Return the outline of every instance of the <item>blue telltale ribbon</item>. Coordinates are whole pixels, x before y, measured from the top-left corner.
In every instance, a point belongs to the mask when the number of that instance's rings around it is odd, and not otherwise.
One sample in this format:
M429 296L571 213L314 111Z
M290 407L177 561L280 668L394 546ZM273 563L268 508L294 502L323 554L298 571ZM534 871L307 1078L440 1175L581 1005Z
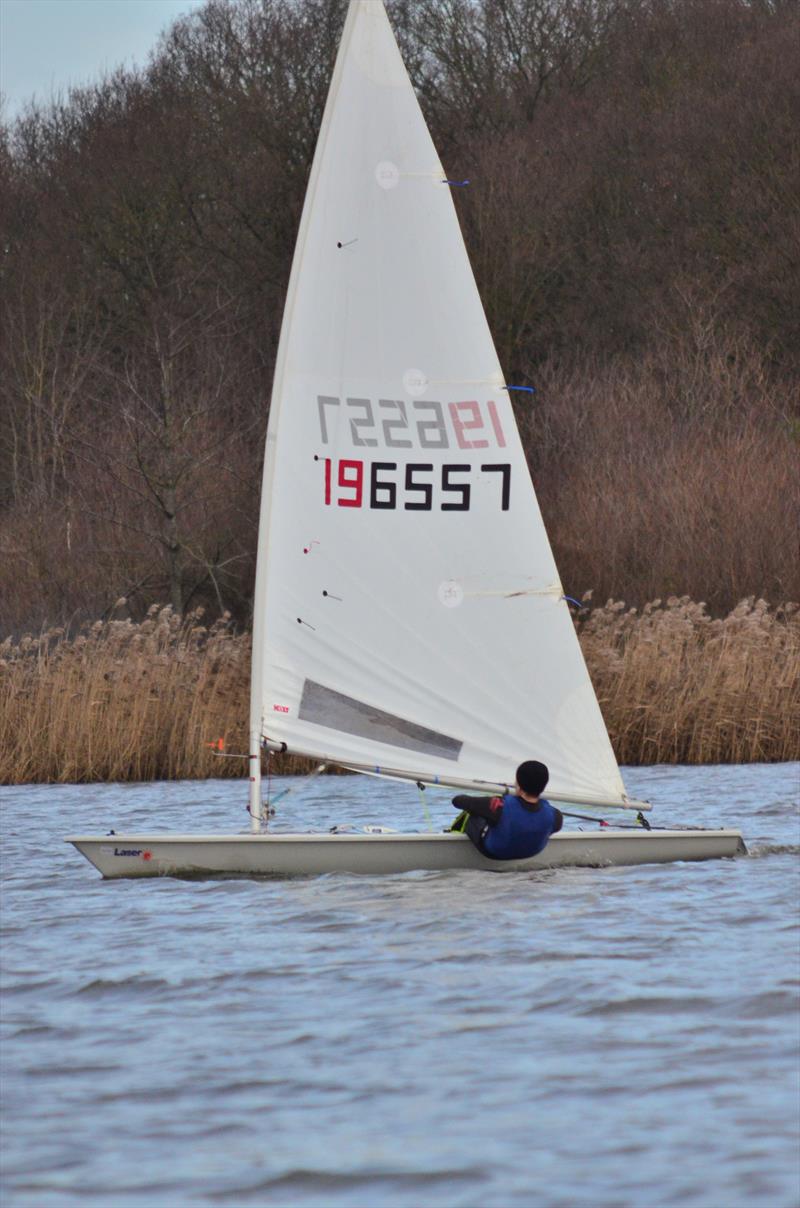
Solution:
M573 604L580 609L583 608L583 604L577 600L573 597L566 595L564 595L560 598Z
M441 182L451 187L465 187L469 186L471 182L467 179L460 181L446 179Z
M503 388L508 391L515 391L535 394L536 392L535 388L529 386L511 385L506 384Z

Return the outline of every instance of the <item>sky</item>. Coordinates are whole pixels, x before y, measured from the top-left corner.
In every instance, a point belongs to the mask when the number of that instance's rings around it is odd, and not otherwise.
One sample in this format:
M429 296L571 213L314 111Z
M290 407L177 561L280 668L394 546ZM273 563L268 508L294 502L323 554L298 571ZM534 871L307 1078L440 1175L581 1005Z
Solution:
M66 94L68 87L92 82L118 66L144 65L161 32L178 17L200 6L204 0L0 0L0 93L3 97L2 116L6 122L12 121L34 95L39 102L46 102L61 89Z

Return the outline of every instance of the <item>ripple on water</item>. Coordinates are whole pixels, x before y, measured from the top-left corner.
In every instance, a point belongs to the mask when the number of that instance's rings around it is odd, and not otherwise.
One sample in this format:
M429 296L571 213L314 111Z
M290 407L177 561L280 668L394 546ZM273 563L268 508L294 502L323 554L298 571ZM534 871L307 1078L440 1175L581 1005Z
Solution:
M422 1196L438 1186L447 1191L457 1191L460 1185L475 1189L486 1179L486 1171L480 1166L459 1167L386 1174L377 1169L367 1170L359 1174L342 1173L335 1170L294 1168L278 1176L206 1193L205 1198L212 1202L266 1202L285 1205L301 1202L323 1203L335 1196L335 1202L347 1202L340 1197L366 1190L376 1203L384 1202L384 1196L399 1192L409 1192L414 1196Z
M718 1000L708 997L693 995L686 996L676 995L668 997L653 995L612 999L587 1005L580 1009L580 1014L588 1016L610 1017L629 1014L656 1015L667 1015L672 1016L676 1014L702 1015L717 1008Z
M172 989L171 983L165 979L135 976L125 978L111 979L97 978L69 991L68 997L99 999L117 998L127 1002L142 997L153 999L161 996Z
M537 874L421 873L390 877L331 876L290 881L176 881L103 883L60 838L68 832L148 827L185 832L188 807L207 831L237 829L242 786L226 784L0 790L3 827L3 1203L12 1208L56 1208L93 1202L108 1208L173 1208L214 1202L311 1208L526 1208L543 1195L549 1208L792 1208L800 1202L797 1030L797 902L800 891L797 821L791 808L798 768L634 769L627 778L633 796L670 796L680 804L663 820L744 826L752 858L706 864L560 870ZM346 778L329 787L318 781L295 791L280 820L285 829L367 820L393 825L416 808L416 790ZM449 800L431 795L429 809L449 819ZM34 838L27 819L33 807L40 821Z

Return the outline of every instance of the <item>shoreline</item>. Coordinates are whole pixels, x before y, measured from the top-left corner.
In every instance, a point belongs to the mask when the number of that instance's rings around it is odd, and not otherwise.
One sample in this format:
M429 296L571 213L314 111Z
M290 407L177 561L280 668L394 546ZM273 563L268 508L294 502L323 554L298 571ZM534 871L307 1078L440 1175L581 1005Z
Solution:
M247 749L250 635L235 632L227 615L207 627L199 610L182 618L156 605L141 623L125 620L97 621L70 638L60 629L0 644L0 785L119 782L241 777L247 768L244 759L234 757ZM617 601L591 608L586 600L574 619L579 639L619 764L629 766L791 762L800 759L800 609L795 603L772 607L762 600L744 599L724 618L710 618L703 604L674 596L636 611ZM317 760L285 755L271 759L271 775L304 774L318 766Z

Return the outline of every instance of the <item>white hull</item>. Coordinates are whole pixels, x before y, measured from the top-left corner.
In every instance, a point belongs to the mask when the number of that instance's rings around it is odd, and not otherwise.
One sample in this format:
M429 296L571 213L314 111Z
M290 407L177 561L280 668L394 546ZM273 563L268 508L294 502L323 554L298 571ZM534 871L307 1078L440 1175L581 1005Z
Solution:
M459 834L381 834L127 835L68 837L69 841L107 878L170 876L245 876L290 877L330 873L389 874L417 870L467 869L506 872L570 866L594 867L713 859L747 854L739 829L658 831L605 829L590 833L580 831L564 832L553 837L543 852L526 860L492 861L481 855L466 836Z

